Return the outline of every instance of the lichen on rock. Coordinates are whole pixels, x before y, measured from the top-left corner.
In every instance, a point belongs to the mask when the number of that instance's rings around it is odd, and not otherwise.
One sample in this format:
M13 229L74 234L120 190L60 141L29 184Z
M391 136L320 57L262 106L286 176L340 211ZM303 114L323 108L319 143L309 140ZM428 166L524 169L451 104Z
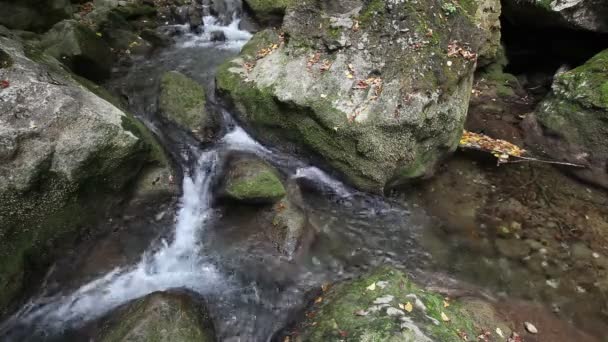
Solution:
M217 88L237 109L239 119L262 141L311 154L328 166L339 171L345 179L359 188L378 193L432 173L435 163L455 148L462 129L471 91L472 75L483 32L475 26L475 18L459 5L452 14L438 16L430 8L441 7L439 1L427 0L417 2L339 1L329 6L304 1L288 8L281 33L268 30L259 33L244 47L240 57L223 65L218 72Z
M424 289L411 281L403 272L390 267L383 267L355 279L334 285L312 305L306 319L298 325L300 341L339 341L346 337L355 341L404 341L429 342L434 341L451 342L463 341L463 336L477 337L480 331L487 331L495 329L497 325L509 332L507 327L490 305L482 305L477 301L446 300L444 296ZM489 322L493 326L483 326Z

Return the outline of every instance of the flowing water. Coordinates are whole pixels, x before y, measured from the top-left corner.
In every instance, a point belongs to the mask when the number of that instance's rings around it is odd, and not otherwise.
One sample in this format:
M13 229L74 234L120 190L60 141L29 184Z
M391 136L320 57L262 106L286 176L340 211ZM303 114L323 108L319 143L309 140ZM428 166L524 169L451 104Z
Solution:
M208 85L212 84L214 71L223 60L236 54L252 34L238 30L238 19L228 26L221 26L211 17L205 17L205 31L200 34L186 33L174 47L152 58L139 60L131 73L110 86L118 87L128 99L133 110L168 144L181 145L173 149L184 170L183 189L173 235L149 246L136 264L118 267L104 275L74 288L69 287L53 291L44 288L15 314L0 326L0 337L5 341L69 340L70 333L101 317L120 305L153 292L177 288L188 289L204 296L217 326L218 337L222 340L247 341L266 341L287 324L294 315L305 306L308 293L325 283L353 275L374 265L394 261L401 265L419 265L425 257L424 253L415 254L415 225L407 208L352 190L318 168L259 144L231 119L230 114L221 108L224 135L211 146L202 148L184 134L163 132L150 114L156 112L155 86L162 71L177 69ZM242 228L252 229L246 212L231 215L224 209L214 208L214 186L225 156L237 151L255 154L273 164L291 181L297 182L309 190L304 192L304 199L311 223L319 234L308 252L297 260L279 260L261 250L257 263L246 248L231 248L231 234L242 235ZM223 30L228 40L218 43L210 42L210 31Z
M152 231L139 232L125 238L127 249L145 250L141 256L119 260L130 260L94 278L74 276L66 280L55 274L62 265L70 265L73 259L68 258L50 271L47 279L57 278L41 286L36 294L17 312L0 325L0 341L85 341L89 339L85 331L87 325L125 303L153 292L177 288L190 290L204 297L215 323L218 339L222 341L269 341L301 311L321 285L354 276L381 264L392 264L415 274L419 270L430 270L436 266L421 237L435 222L415 206L358 192L308 162L278 151L272 146L262 146L232 119L232 115L214 98L214 72L222 62L234 56L251 37L250 33L240 30L238 19L223 27L214 17L205 17L204 31L195 35L179 25L169 29L184 32L173 47L134 61L125 74L112 80L107 86L128 100L130 108L154 131L183 169L182 193L175 220L159 237L140 238L142 234L155 235ZM292 258L277 257L256 234L255 212L248 208L215 203L215 189L226 159L234 153L254 154L274 165L290 184L297 184L302 190L302 204L315 236L302 252ZM211 143L201 144L183 131L162 123L156 118L159 77L166 71L179 70L207 87L209 106L221 123L220 135ZM456 255L469 256L462 247L449 250L441 247L451 261ZM222 30L228 40L224 42L211 42L211 32ZM93 258L97 264L109 264L103 256L88 255L84 247L82 259ZM63 273L79 273L78 266L73 266ZM471 254L470 258L477 268L478 256Z

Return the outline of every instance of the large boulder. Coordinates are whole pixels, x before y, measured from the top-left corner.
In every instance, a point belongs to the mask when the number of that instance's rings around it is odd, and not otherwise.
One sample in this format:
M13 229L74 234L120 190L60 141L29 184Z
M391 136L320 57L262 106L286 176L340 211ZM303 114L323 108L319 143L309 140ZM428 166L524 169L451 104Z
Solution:
M473 301L446 301L442 295L428 291L414 284L403 272L390 268L382 268L354 280L338 284L322 295L309 310L304 321L300 323L298 341L339 341L345 339L356 341L363 341L458 342L479 336L480 332L486 331L490 332L487 340L496 341L502 340L494 333L498 327L506 337L511 333L509 327L491 305Z
M143 298L134 301L116 310L104 323L95 339L101 342L160 342L164 341L181 342L210 342L215 341L215 336L213 324L208 312L203 302L192 297L188 293L172 292L155 292Z
M159 102L159 110L162 117L167 120L191 132L201 140L203 133L207 119L207 113L205 108L206 100L205 90L200 84L177 71L172 71L164 74L161 79Z
M75 73L92 80L102 80L110 75L113 59L110 48L102 38L85 25L73 20L66 20L58 23L42 37L40 44L45 53L55 58L63 63Z
M505 0L503 3L503 11L505 18L516 26L523 26L541 28L560 28L582 30L586 30L595 32L608 33L608 2L601 0Z
M71 0L0 0L0 25L13 29L41 32L46 30L56 23L71 16L73 11Z
M324 164L337 170L351 183L361 189L378 193L417 178L430 175L437 161L456 148L466 115L477 53L485 42L484 31L476 26L476 5L466 6L433 0L402 2L340 0L329 3L300 2L288 8L282 29L284 34L268 30L258 33L243 49L241 56L223 65L217 73L217 90L236 107L238 118L262 141L301 152L310 152Z
M608 50L604 50L583 65L569 71L557 75L554 81L551 93L543 100L534 113L526 118L525 125L527 132L528 142L555 159L589 166L583 169L577 168L568 169L583 179L608 188L608 146L607 142L608 132Z
M104 215L118 201L123 200L125 191L142 170L159 167L171 168L162 148L140 122L76 82L77 77L66 72L60 63L48 56L23 45L8 34L0 34L0 56L9 62L0 67L0 80L6 81L0 89L0 312L22 286L27 263L45 259L43 253L57 240L67 241L100 215Z
M273 204L277 202L286 195L286 190L279 177L277 172L272 166L260 159L253 157L232 158L227 165L228 170L223 180L222 188L220 192L222 197L235 201L253 204Z

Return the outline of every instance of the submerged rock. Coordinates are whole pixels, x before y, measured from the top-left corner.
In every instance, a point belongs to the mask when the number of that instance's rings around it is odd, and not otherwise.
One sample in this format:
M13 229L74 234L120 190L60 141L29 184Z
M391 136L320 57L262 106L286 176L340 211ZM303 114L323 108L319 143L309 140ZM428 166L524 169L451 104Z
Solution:
M341 172L349 182L364 190L380 193L385 190L431 174L437 161L456 148L466 116L476 55L484 41L484 31L477 28L474 16L477 7L456 5L445 9L441 16L436 13L442 2L431 0L414 2L354 1L343 0L327 5L298 3L288 7L283 27L284 35L269 30L258 33L244 48L240 57L223 65L218 72L217 89L236 107L239 117L260 140L286 148L312 153L325 163Z
M403 272L389 268L381 268L373 272L354 280L338 284L323 294L321 300L316 301L306 319L299 326L298 341L338 341L347 338L354 341L407 341L418 342L429 341L455 342L464 340L462 336L477 337L480 331L493 331L499 326L506 333L510 332L491 305L480 305L468 300L446 302L443 296L423 289L410 281Z
M286 191L274 168L267 163L254 157L245 157L234 159L229 163L227 174L225 176L221 192L222 196L228 199L244 203L263 204L274 204L286 195Z
M109 76L113 60L112 54L110 48L102 38L85 25L73 20L66 20L57 24L42 37L40 45L46 54L54 57L71 69L74 73L93 80L102 80Z
M517 26L523 26L545 28L561 28L592 31L604 33L608 33L608 2L601 0L505 0L503 6L503 10L505 18Z
M143 298L134 301L116 310L104 323L95 340L103 342L151 342L155 341L190 342L210 342L215 341L215 336L213 323L203 303L196 300L186 293L172 292L155 292Z
M95 91L103 92L80 78L66 72L55 59L22 44L13 38L0 35L0 56L7 56L11 63L0 69L0 79L9 81L9 86L0 90L0 311L21 288L25 271L26 255L28 262L35 263L49 259L44 254L57 238L66 241L74 237L95 218L104 214L118 201L126 199L131 181L136 179L143 168L155 166L171 168L163 150L148 130L133 117L95 94L76 81L81 81ZM30 54L37 60L29 59Z
M172 122L191 132L198 138L202 140L203 138L204 125L207 120L207 113L205 108L206 102L206 97L204 88L195 81L176 71L164 73L161 80L159 104L160 114L167 120Z
M580 164L589 166L585 169L575 168L568 169L580 178L608 188L608 146L605 141L608 136L608 50L604 50L583 65L574 69L557 75L554 81L551 92L547 97L538 107L534 114L527 117L525 124L528 142L554 159Z

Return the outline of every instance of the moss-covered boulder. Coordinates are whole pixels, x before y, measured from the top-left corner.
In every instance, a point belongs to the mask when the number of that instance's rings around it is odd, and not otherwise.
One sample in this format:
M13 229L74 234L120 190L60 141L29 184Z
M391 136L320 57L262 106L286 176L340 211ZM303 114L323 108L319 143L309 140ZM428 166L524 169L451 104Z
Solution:
M34 31L35 32L43 32L61 20L69 18L72 14L74 9L70 0L0 0L0 24L11 29Z
M192 297L188 293L172 292L156 292L145 297L134 301L116 310L104 324L95 340L102 342L162 342L166 341L177 342L211 342L216 340L212 321L202 301Z
M275 203L286 195L286 191L280 179L276 170L269 164L255 157L247 156L233 157L228 163L227 171L223 181L221 192L222 197L232 200L246 203L261 204L270 204Z
M280 25L285 14L287 8L297 2L293 0L244 0L245 6L249 9L256 20L261 24L266 26L273 25Z
M474 339L485 331L489 332L488 341L503 341L494 332L499 327L506 337L510 332L508 325L504 323L490 305L482 305L477 302L462 302L455 300L446 300L439 294L427 291L413 283L403 272L390 268L381 268L358 279L338 284L322 295L321 299L316 301L304 322L300 323L298 341L317 341L322 342L350 340L355 341L364 341L459 342L470 338Z
M69 73L53 58L22 44L13 37L0 36L1 55L10 57L11 63L0 69L0 79L9 81L9 86L0 90L0 313L21 288L30 263L48 262L47 250L57 241L67 242L73 240L95 219L107 213L129 193L130 186L143 170L153 167L170 168L170 164L162 148L141 123L92 91L103 92L85 80L81 80L93 91L78 83L79 78Z
M554 28L584 30L603 33L608 33L608 2L601 0L586 0L570 1L548 0L505 0L503 3L503 11L505 18L513 24L519 27L550 28Z
M42 37L40 44L45 53L56 58L56 59L64 64L74 72L79 75L95 81L104 79L108 77L112 66L113 58L110 48L102 38L85 25L73 20L65 20L58 23Z
M328 166L337 170L351 183L364 190L381 193L385 190L431 174L437 161L456 148L466 115L476 57L483 43L484 31L477 27L475 2L456 3L431 0L401 2L340 0L331 3L303 1L288 7L281 33L268 30L258 33L243 49L241 56L223 65L217 74L217 90L235 106L239 119L262 141L282 147L313 154Z
M526 129L529 143L535 145L537 149L555 159L586 165L586 169L574 168L568 169L584 179L608 188L608 146L607 142L608 132L608 50L604 50L583 65L574 69L557 75L554 81L551 92L547 97L538 107L534 114L526 117Z
M207 113L205 108L206 100L205 90L199 83L176 71L172 71L164 74L161 79L159 103L159 111L163 118L191 132L200 139L203 139L202 135L207 118Z

